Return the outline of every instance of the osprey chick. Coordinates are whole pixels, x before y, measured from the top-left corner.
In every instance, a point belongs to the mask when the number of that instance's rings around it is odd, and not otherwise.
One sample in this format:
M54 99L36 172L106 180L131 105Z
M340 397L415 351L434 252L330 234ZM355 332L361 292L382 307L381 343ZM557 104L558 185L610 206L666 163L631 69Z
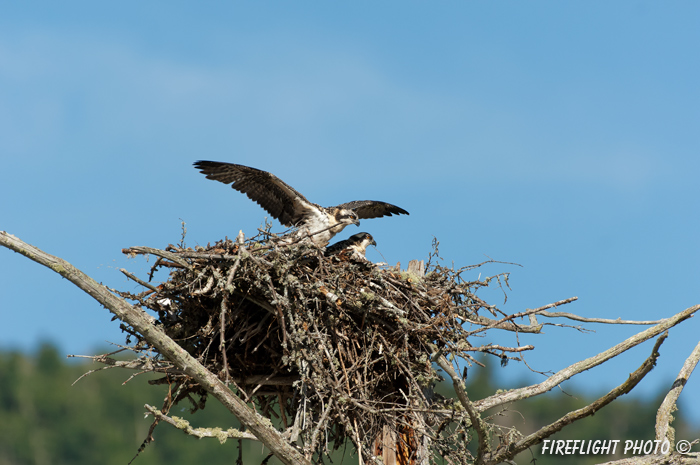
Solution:
M354 235L345 240L340 241L331 245L326 248L325 255L328 256L339 254L345 250L350 250L351 256L357 259L365 260L366 248L370 245L377 246L376 242L370 234L366 232L362 232Z
M385 202L367 200L350 202L332 207L324 207L310 202L300 193L271 173L242 165L210 161L197 161L193 165L202 172L207 178L231 185L232 188L241 192L257 203L284 226L293 226L297 228L296 237L309 236L312 242L322 247L328 244L330 239L350 224L360 225L360 220L409 213L399 207Z

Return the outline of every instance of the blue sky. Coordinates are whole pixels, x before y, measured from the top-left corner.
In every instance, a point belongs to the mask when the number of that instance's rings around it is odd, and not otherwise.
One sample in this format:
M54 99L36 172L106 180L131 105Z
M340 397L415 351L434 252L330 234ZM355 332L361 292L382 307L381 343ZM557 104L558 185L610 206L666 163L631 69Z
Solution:
M581 299L565 309L583 316L647 320L666 317L699 303L700 259L697 181L700 165L700 28L700 5L692 2L440 2L389 1L377 3L205 2L40 2L4 4L0 9L0 229L63 258L109 286L129 290L136 288L117 271L121 266L143 276L151 266L142 259L125 260L120 250L133 245L160 247L179 241L181 219L187 223L187 245L198 245L243 232L252 236L267 214L242 195L203 178L190 165L200 158L245 164L273 172L316 202L328 206L355 199L382 199L411 211L408 217L364 221L360 229L349 227L342 238L363 230L373 234L379 245L368 258L393 263L426 258L434 235L446 264L462 266L493 258L523 266L489 265L473 275L512 272L505 311L516 312L573 296ZM109 313L60 277L7 250L0 250L0 348L31 350L42 340L55 341L65 353L90 353L105 341L124 342ZM613 346L642 328L586 326L598 332L586 335L567 328L547 328L546 335L520 337L538 348L526 357L533 368L554 371ZM672 330L657 367L642 384L637 395L648 396L671 383L699 338L697 317ZM650 343L582 376L578 384L598 394L619 384L650 354ZM700 419L700 376L696 373L685 388L681 406ZM541 379L512 364L499 374L505 383ZM483 295L498 304L503 301L496 290ZM514 343L512 335L498 341Z

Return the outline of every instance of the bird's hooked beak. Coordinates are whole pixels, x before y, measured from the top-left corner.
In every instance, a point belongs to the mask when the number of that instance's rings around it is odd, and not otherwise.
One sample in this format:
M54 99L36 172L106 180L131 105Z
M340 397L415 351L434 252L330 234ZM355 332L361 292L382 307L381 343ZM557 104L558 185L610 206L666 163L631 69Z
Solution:
M357 219L353 221L353 225L354 224L359 227L360 225L360 221L361 220Z
M375 240L372 240L370 244L371 245L375 246L376 248L377 244Z

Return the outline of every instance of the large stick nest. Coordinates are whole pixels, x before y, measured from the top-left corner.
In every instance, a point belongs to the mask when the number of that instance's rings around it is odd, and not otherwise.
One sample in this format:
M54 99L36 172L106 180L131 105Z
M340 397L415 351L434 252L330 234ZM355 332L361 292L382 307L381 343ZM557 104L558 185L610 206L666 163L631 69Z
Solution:
M325 258L321 250L309 245L275 247L273 238L265 234L246 241L223 240L210 247L194 250L170 245L164 252L137 248L125 249L126 253L149 253L160 255L151 271L164 267L170 269L169 280L138 295L121 293L157 313L159 323L166 333L247 401L255 403L259 412L269 417L308 453L324 454L349 439L367 456L378 453L370 450L372 442L390 429L399 447L415 450L413 441L430 431L431 447L440 455L463 459L469 454L463 435L469 419L457 412L451 399L444 399L432 392L432 388L441 378L430 357L437 353L469 360L471 347L465 322L474 321L484 309L493 312L493 308L474 295L475 289L488 285L490 279L467 282L460 276L466 269L456 270L429 263L427 272L414 274L354 260L347 253ZM194 381L183 374L170 374L155 383L169 383L172 394L165 411L182 399L190 399L195 410L205 406L206 394ZM141 348L148 346L143 337L125 325L124 330L137 339Z

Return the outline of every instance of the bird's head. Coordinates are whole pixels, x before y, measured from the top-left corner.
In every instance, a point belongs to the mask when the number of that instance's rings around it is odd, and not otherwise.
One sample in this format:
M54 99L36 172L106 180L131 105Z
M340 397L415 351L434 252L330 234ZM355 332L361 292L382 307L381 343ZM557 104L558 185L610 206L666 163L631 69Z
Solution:
M360 225L360 221L357 214L353 210L347 209L338 209L335 213L335 217L339 224L347 225L354 224L358 226Z
M366 247L370 245L376 246L377 244L371 234L367 233L361 233L362 235L362 241L365 246Z
M353 245L351 246L356 248L364 254L366 249L370 245L376 246L377 244L372 235L366 232L362 232L353 235L347 240Z

